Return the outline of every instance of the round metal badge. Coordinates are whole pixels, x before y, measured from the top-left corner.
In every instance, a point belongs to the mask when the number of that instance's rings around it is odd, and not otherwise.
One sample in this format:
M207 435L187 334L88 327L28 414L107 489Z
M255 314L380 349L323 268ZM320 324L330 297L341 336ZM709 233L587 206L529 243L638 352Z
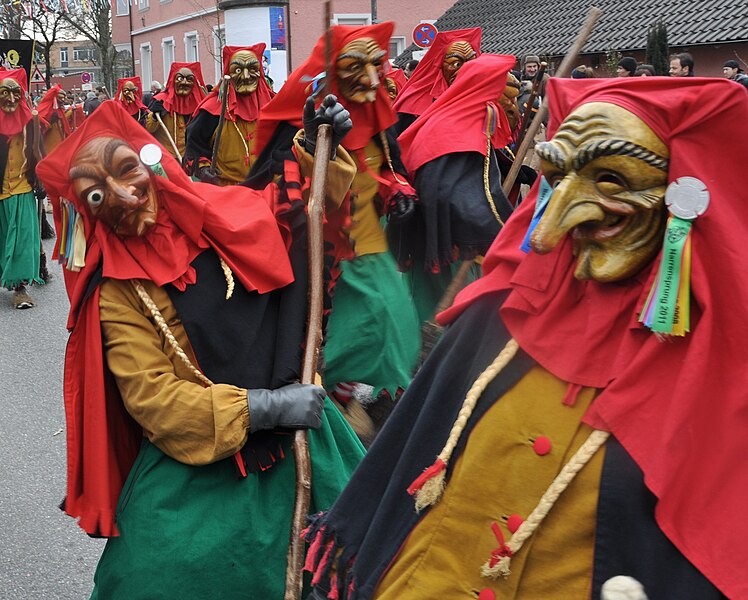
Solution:
M155 144L149 143L142 147L139 154L141 161L147 166L151 167L160 163L163 154L161 148Z
M706 186L701 180L693 177L684 176L675 180L668 185L665 195L665 202L671 214L682 219L692 220L704 213L709 205L710 195Z

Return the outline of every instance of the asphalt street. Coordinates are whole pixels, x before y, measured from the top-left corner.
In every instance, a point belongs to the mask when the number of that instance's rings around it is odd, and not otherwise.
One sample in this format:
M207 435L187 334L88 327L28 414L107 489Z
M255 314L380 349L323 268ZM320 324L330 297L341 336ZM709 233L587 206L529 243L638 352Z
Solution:
M29 289L38 306L28 310L15 310L11 304L11 293L0 289L0 600L81 600L89 597L96 563L104 545L103 540L90 539L58 506L65 494L65 426L62 391L63 360L67 334L65 326L69 306L59 265L49 264L54 278L48 285ZM52 241L44 243L51 257Z

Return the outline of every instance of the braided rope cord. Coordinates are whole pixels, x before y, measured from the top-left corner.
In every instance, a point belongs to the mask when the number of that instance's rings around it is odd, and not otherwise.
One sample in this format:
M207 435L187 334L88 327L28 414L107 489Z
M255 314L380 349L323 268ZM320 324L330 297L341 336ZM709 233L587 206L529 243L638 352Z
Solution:
M390 149L388 141L386 135L385 131L380 131L379 135L382 143L383 147L384 154L390 171L394 177L395 181L401 185L407 185L407 182L402 180L395 171L392 163Z
M447 464L469 419L478 401L486 388L514 357L519 349L519 345L514 339L510 339L495 359L479 376L473 384L467 394L462 406L454 423L448 439L438 458Z
M495 218L499 224L503 226L504 223L499 214L490 189L489 173L490 165L490 158L492 150L491 135L487 129L486 133L487 141L487 149L484 161L483 178L484 190L488 203Z
M147 292L140 281L132 279L131 282L140 298L149 310L159 328L176 354L195 376L199 380L207 386L213 385L212 381L208 378L194 366L187 355L181 347L167 324L165 319L154 301Z

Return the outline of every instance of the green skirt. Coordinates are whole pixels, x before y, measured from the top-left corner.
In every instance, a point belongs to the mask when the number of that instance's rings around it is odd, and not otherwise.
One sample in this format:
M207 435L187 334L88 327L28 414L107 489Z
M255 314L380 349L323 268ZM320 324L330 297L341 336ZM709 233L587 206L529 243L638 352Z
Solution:
M406 388L410 382L420 348L420 333L417 315L402 275L397 269L394 259L388 252L361 256L349 261L341 261L342 273L335 287L332 309L329 320L324 352L324 379L327 389L331 389L339 382L359 382L374 386L374 396L382 389L387 389L393 397L398 387Z
M40 229L37 208L37 202L32 191L21 194L17 194L0 201L0 286L10 289L25 283L32 283L43 284L39 276L41 243L40 238Z
M95 588L90 598L97 600L245 600L250 599L281 600L284 594L285 572L295 492L295 463L292 453L267 471L241 479L236 476L232 458L204 466L194 467L175 461L145 440L121 494L117 510L117 520L120 536L108 540L95 574ZM309 433L312 468L311 513L329 508L345 485L364 452L363 447L329 399L324 407L322 427Z

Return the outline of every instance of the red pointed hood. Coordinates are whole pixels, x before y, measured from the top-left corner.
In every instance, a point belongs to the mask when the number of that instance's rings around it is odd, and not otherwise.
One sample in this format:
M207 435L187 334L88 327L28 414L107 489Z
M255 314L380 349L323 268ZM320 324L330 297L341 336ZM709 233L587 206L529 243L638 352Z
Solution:
M262 111L257 133L255 152L259 155L272 136L278 124L285 121L301 127L302 112L306 99L312 92L312 80L325 72L326 37L324 34L318 41L306 62L296 69L273 99ZM344 140L342 145L348 149L359 149L365 147L372 137L385 130L396 122L396 115L392 109L391 102L383 84L378 88L375 102L362 104L346 101L339 92L336 79L333 75L330 82L330 93L334 94L350 113L353 127ZM362 38L373 38L381 48L387 50L394 27L393 22L386 22L373 25L356 27L336 25L331 28L331 47L333 63L340 52L351 41Z
M416 115L420 115L442 94L449 88L442 72L442 65L448 47L453 43L459 41L468 41L479 56L482 33L480 27L460 30L446 31L437 33L434 43L428 50L394 103L394 107L397 112Z
M205 97L207 93L205 87L201 66L199 62L174 62L171 66L168 78L166 84L165 90L155 95L154 98L161 101L168 112L183 115L191 116ZM188 96L180 96L176 94L175 87L175 78L177 73L180 69L185 67L190 69L194 75L195 81L192 91Z
M9 114L0 111L0 135L6 136L10 137L20 133L32 118L31 110L28 105L28 88L26 71L22 68L8 70L0 68L0 80L9 78L15 80L19 84L22 89L22 97L18 107L13 113Z
M497 101L506 86L507 74L515 64L515 58L511 56L485 54L465 64L459 71L453 84L398 138L405 166L412 175L424 164L439 157L450 153L472 151L485 155L487 150L487 135L491 136L493 147L501 148L510 140L511 132L507 118Z
M272 99L272 92L264 76L260 75L257 89L252 94L236 94L233 85L228 85L228 94L226 118L234 122L238 117L247 122L256 121L260 114L260 110ZM224 46L222 55L224 75L228 74L231 57L240 50L248 50L255 54L261 63L265 47L264 42L251 46ZM221 112L221 101L219 94L221 85L220 82L203 101L196 110L204 110L214 115L219 116Z

